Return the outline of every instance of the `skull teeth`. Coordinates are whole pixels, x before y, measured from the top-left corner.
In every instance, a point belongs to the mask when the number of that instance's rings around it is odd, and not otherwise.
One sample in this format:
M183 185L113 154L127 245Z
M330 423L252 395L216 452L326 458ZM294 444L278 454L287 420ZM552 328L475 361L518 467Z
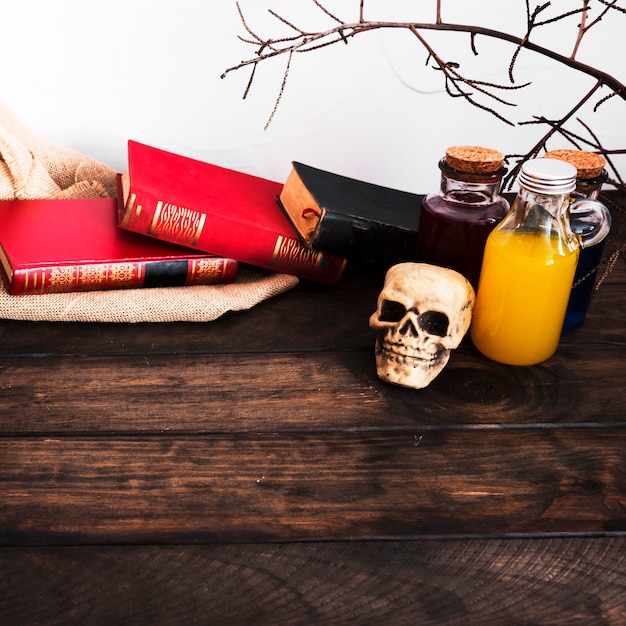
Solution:
M426 356L421 356L413 353L409 353L405 350L398 350L399 346L384 341L383 346L383 351L389 357L400 360L419 361L429 362L437 360L440 355L439 353L429 354Z

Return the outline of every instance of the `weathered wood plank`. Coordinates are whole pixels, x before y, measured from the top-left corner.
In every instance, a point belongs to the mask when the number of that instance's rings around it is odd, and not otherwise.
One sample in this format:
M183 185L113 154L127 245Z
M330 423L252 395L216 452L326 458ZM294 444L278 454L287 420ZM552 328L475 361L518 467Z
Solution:
M4 549L0 554L0 623L15 626L71 624L149 624L153 626L196 623L227 624L271 624L275 626L310 624L381 624L433 626L444 624L487 624L491 625L536 624L559 626L622 626L626 621L626 537L586 539L506 540L450 540L446 541L321 543L264 545L161 546Z
M584 429L434 431L417 427L410 433L340 433L232 436L0 439L0 542L4 544L136 542L246 542L333 539L419 538L423 536L626 532L626 429L609 431Z
M626 370L623 347L586 348L582 359L580 350L564 348L546 364L519 369L494 363L468 347L457 350L440 376L424 390L405 389L382 382L376 374L373 351L305 354L227 355L152 355L148 356L0 358L0 434L125 433L172 433L294 431L324 430L343 431L393 428L410 430L419 425L435 426L552 423L588 423L609 424L626 422L626 409L621 395L613 391L623 386Z

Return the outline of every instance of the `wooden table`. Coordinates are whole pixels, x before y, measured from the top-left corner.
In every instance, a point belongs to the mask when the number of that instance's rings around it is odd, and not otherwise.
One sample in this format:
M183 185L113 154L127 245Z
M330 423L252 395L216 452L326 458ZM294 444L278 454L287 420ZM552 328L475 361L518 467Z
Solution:
M73 324L0 321L0 625L91 624L506 624L626 624L626 265L621 257L599 292L584 327L563 338L557 354L544 364L525 368L503 366L483 358L466 339L443 372L425 391L402 389L382 382L376 375L373 352L374 335L367 325L383 281L378 274L352 271L338 288L305 283L246 312L233 313L209 324ZM624 235L623 214L617 211L607 254Z

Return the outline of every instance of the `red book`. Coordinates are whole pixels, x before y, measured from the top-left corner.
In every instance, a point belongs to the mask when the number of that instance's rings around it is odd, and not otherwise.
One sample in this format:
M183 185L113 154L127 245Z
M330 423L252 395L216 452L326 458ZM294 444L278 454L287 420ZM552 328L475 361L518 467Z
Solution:
M117 200L108 198L41 200L17 200L0 202L0 265L7 290L12 294L33 294L163 286L175 286L232 282L237 274L238 262L229 258L220 258L121 230L117 225Z
M234 258L241 262L319 282L333 284L339 281L347 261L342 255L309 249L304 245L278 204L277 198L282 188L280 183L175 154L134 142L128 141L128 168L123 174L119 226L135 232L227 257Z

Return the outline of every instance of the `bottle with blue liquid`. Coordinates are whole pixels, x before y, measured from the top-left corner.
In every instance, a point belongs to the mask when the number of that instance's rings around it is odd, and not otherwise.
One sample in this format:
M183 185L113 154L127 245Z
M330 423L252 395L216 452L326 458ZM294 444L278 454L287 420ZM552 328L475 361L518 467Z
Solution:
M597 271L602 259L606 238L611 228L611 215L607 208L602 205L591 206L583 204L580 209L573 209L570 213L570 226L572 231L580 237L582 244L562 332L566 333L574 331L581 326L584 321L593 294L597 276ZM545 157L568 162L577 168L576 190L571 194L573 199L585 198L596 200L608 175L605 169L606 161L601 155L581 150L554 150L546 153ZM593 238L597 243L585 247L585 241ZM596 233L602 233L596 238Z

